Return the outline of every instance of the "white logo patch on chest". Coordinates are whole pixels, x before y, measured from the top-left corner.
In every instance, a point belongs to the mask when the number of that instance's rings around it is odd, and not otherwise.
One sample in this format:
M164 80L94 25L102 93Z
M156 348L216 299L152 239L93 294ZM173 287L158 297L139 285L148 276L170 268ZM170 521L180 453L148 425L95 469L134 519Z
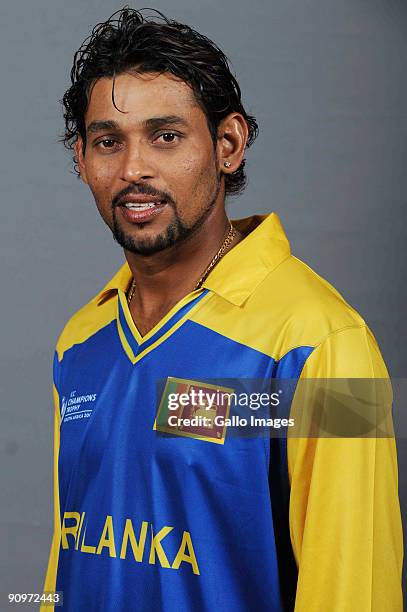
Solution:
M96 393L83 394L78 396L76 390L73 390L67 399L64 395L61 400L61 424L74 420L85 419L90 417L94 408L97 395Z

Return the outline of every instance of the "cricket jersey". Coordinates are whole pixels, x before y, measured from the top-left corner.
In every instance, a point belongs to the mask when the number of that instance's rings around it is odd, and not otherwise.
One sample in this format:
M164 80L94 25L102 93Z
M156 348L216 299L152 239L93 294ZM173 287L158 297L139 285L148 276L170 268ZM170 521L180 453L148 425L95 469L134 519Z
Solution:
M207 612L280 612L293 609L297 612L402 612L401 590L402 536L398 491L395 437L298 436L238 435L222 397L213 405L170 407L170 400L186 391L231 390L244 387L245 381L295 381L286 416L290 417L294 403L299 416L305 405L296 400L299 383L309 379L389 379L374 336L362 318L331 285L291 253L290 246L276 213L231 221L245 237L220 260L199 289L187 294L143 337L132 319L125 295L133 278L127 261L104 288L69 320L58 339L53 364L53 393L55 408L54 459L54 532L44 590L63 592L64 611ZM188 416L207 415L206 423L193 424L193 419L169 425L168 414L177 418L186 411Z

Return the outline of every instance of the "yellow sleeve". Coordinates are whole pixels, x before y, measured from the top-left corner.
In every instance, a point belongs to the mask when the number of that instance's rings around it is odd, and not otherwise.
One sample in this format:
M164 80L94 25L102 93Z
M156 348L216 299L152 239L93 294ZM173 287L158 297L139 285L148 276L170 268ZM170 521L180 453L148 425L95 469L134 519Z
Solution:
M54 418L54 439L53 462L53 479L54 501L54 528L46 575L44 587L43 591L55 591L56 583L56 577L58 562L60 543L61 532L59 494L58 473L58 463L60 440L60 420L59 397L56 387L53 384ZM44 610L44 612L49 612L52 608L49 606L41 606L40 610Z
M403 540L398 492L397 456L394 437L289 437L287 442L290 485L290 536L298 568L298 577L295 612L402 612L401 576L403 552ZM366 325L341 330L331 334L315 349L306 362L300 380L337 378L388 379L388 374L376 342ZM294 397L293 405L297 414L305 407ZM386 382L390 391L389 406L392 402L391 384Z

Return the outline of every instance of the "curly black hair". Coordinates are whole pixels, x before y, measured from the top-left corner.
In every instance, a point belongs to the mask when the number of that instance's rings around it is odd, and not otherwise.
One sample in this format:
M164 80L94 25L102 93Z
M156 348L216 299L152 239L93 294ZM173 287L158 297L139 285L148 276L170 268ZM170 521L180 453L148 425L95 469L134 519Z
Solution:
M247 114L242 104L240 88L229 67L228 59L218 46L205 36L188 26L167 18L160 11L153 9L136 10L125 6L106 21L96 25L75 54L70 76L71 85L60 101L64 107L65 130L60 140L71 151L80 134L85 151L86 144L85 115L92 86L97 78L112 77L113 81L118 74L133 71L140 73L171 73L191 86L198 104L205 115L214 146L217 140L217 129L221 120L231 112L240 112L248 125L248 148L258 135L258 127L255 117ZM238 169L230 174L225 174L225 195L235 195L241 193L246 185L245 162L244 158ZM141 14L146 10L151 10L156 14L151 17ZM114 105L114 93L112 88L112 100ZM75 173L79 174L75 163Z

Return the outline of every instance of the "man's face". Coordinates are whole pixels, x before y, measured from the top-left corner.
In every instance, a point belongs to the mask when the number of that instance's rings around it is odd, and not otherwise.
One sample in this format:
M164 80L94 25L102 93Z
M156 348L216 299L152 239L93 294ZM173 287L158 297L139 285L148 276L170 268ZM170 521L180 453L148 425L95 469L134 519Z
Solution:
M83 179L87 182L94 196L99 212L120 245L131 252L149 254L162 250L189 236L201 225L214 207L223 205L224 195L222 175L218 168L216 153L203 111L196 104L189 85L167 74L153 75L120 74L115 80L114 101L120 112L112 105L112 78L100 78L93 86L85 118L87 137L85 156L81 155L81 142L79 138L76 150Z

